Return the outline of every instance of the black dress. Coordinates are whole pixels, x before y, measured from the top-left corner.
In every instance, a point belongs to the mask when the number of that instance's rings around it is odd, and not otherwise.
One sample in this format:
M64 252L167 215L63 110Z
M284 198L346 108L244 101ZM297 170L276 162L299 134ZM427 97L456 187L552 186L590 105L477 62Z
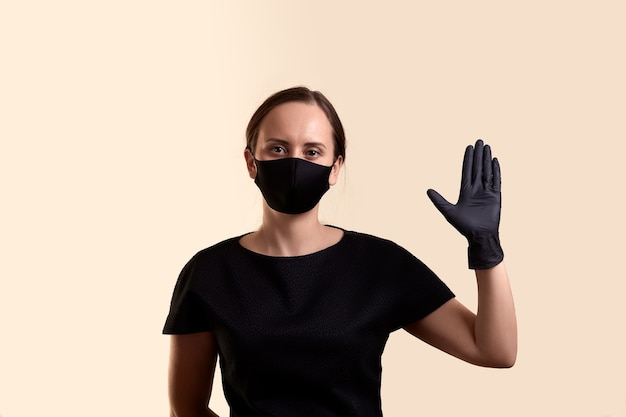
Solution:
M239 245L239 237L229 239L197 253L183 269L177 282L163 333L180 334L209 331L216 337L225 395L233 417L272 416L276 417L339 416L381 417L381 357L389 333L426 316L454 296L448 287L418 259L391 241L351 231L344 231L344 236L337 244L315 253L293 257L275 257L258 254Z

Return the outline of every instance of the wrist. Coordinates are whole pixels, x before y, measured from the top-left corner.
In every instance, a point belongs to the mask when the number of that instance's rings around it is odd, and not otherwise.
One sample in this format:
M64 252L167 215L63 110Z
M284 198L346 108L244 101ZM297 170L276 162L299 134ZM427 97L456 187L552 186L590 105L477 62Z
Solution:
M492 268L502 262L504 255L500 242L498 234L481 235L475 236L468 240L468 265L470 269L479 270Z

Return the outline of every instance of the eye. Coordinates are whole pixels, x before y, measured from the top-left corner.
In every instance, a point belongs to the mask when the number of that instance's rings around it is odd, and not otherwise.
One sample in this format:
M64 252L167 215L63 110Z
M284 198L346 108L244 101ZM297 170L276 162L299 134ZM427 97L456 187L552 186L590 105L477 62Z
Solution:
M306 155L309 157L316 157L322 154L317 150L315 149L311 149L306 151Z
M286 150L281 146L274 146L271 148L271 152L276 153L286 153Z

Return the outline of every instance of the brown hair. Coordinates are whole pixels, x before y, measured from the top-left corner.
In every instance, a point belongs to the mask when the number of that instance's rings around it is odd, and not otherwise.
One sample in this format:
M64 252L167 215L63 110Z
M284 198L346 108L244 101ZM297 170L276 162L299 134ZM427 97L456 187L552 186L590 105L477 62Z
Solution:
M335 144L334 154L335 161L340 155L345 162L345 133L341 122L333 106L327 98L320 91L313 91L305 87L300 86L283 90L276 93L267 98L255 112L249 122L246 131L246 148L253 153L258 137L259 129L262 121L271 110L281 104L289 102L302 102L316 105L324 111L330 123L333 130L333 136Z

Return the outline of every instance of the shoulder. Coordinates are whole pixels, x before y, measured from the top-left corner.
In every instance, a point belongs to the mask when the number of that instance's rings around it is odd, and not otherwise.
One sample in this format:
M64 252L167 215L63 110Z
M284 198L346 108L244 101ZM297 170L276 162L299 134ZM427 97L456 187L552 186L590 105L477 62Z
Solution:
M228 266L239 262L238 256L241 252L238 249L240 236L232 237L219 242L198 251L185 263L179 275L177 283L177 287L185 287L199 285L204 285L208 282L206 277L218 277L223 275Z
M239 239L246 234L228 238L198 251L191 257L187 263L186 267L209 264L216 261L231 258L239 253L240 253L240 248Z
M209 256L213 254L222 253L234 250L239 246L239 240L248 233L241 235L228 238L198 251L193 257L198 257Z
M365 257L372 258L372 260L385 261L392 262L400 260L414 261L416 257L406 249L390 239L366 233L356 231L344 230L345 235L344 238L347 247L356 254L361 254Z
M348 230L344 230L345 238L352 244L361 246L364 248L369 248L375 250L406 251L406 250L396 243L389 239L362 232Z

